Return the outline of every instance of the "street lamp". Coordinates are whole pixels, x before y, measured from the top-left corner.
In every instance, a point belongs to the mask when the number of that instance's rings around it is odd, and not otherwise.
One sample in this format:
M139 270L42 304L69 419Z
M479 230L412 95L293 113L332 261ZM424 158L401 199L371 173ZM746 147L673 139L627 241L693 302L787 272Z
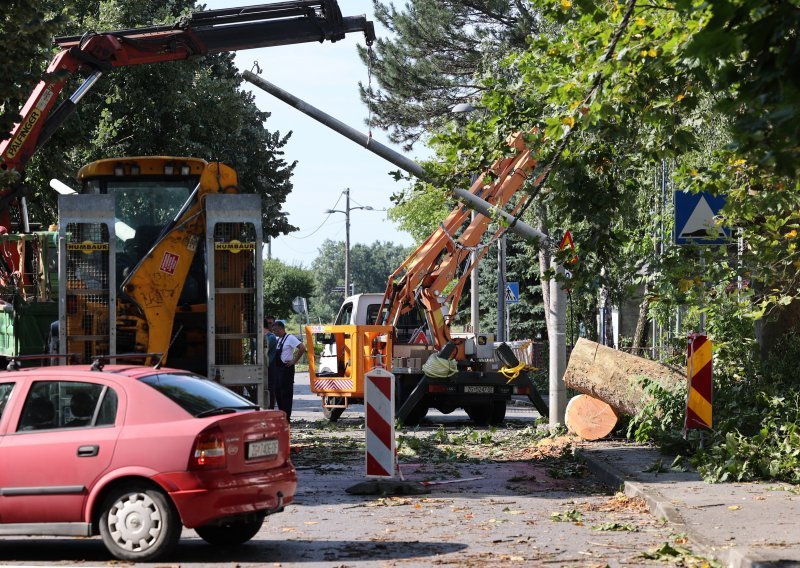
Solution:
M337 213L344 213L346 218L345 233L345 292L345 298L352 293L350 286L350 272L349 268L350 262L350 212L356 210L374 210L373 206L364 206L350 207L350 191L348 187L344 191L346 201L345 210L329 209L324 212L328 214Z

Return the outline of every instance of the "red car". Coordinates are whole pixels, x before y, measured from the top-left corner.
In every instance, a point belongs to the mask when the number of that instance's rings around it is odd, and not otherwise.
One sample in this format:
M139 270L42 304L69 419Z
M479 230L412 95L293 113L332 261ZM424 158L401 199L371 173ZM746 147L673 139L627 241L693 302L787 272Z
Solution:
M248 400L215 383L183 371L139 366L109 365L104 367L74 366L47 367L0 372L0 535L102 536L104 544L116 558L135 561L153 560L170 552L178 542L183 527L191 528L210 544L233 545L247 542L259 531L266 516L280 511L293 500L296 488L296 472L289 458L289 425L282 411L262 411Z

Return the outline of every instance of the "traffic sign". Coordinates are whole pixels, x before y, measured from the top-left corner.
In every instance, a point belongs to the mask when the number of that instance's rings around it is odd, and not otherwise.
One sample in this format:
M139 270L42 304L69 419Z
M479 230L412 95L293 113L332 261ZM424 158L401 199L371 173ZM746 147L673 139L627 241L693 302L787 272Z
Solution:
M730 228L719 225L716 220L726 201L726 195L715 196L708 192L692 193L677 190L674 194L675 214L675 221L674 242L678 245L688 245L697 244L718 245L727 243L731 234Z
M512 304L519 302L519 282L507 282L505 290L505 304Z
M575 253L575 245L571 233L568 229L564 234L564 235L560 244L559 250L564 250L569 247L574 256L571 260L567 261L567 265L576 265L578 262L578 257Z

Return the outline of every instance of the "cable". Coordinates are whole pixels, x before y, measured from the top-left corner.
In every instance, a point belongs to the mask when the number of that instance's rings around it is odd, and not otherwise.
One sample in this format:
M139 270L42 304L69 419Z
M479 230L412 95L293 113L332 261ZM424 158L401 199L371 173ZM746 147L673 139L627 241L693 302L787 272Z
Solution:
M434 353L428 359L422 368L425 375L430 377L439 378L446 378L454 375L457 371L457 364L455 360L448 360L441 357Z
M332 212L327 214L327 217L323 220L321 224L309 234L301 237L290 234L286 235L296 240L302 240L308 238L312 236L322 228L327 222L333 214ZM338 204L339 203L344 192L339 194L338 199L330 209L335 209Z

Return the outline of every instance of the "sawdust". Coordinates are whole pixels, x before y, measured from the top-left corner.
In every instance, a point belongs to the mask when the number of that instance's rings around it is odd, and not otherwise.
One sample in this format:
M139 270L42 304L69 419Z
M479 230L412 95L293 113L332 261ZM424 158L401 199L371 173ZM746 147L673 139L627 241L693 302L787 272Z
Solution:
M648 513L649 509L645 500L639 497L629 497L621 493L618 493L603 503L596 504L590 503L585 503L580 507L587 511L604 512L625 512Z

